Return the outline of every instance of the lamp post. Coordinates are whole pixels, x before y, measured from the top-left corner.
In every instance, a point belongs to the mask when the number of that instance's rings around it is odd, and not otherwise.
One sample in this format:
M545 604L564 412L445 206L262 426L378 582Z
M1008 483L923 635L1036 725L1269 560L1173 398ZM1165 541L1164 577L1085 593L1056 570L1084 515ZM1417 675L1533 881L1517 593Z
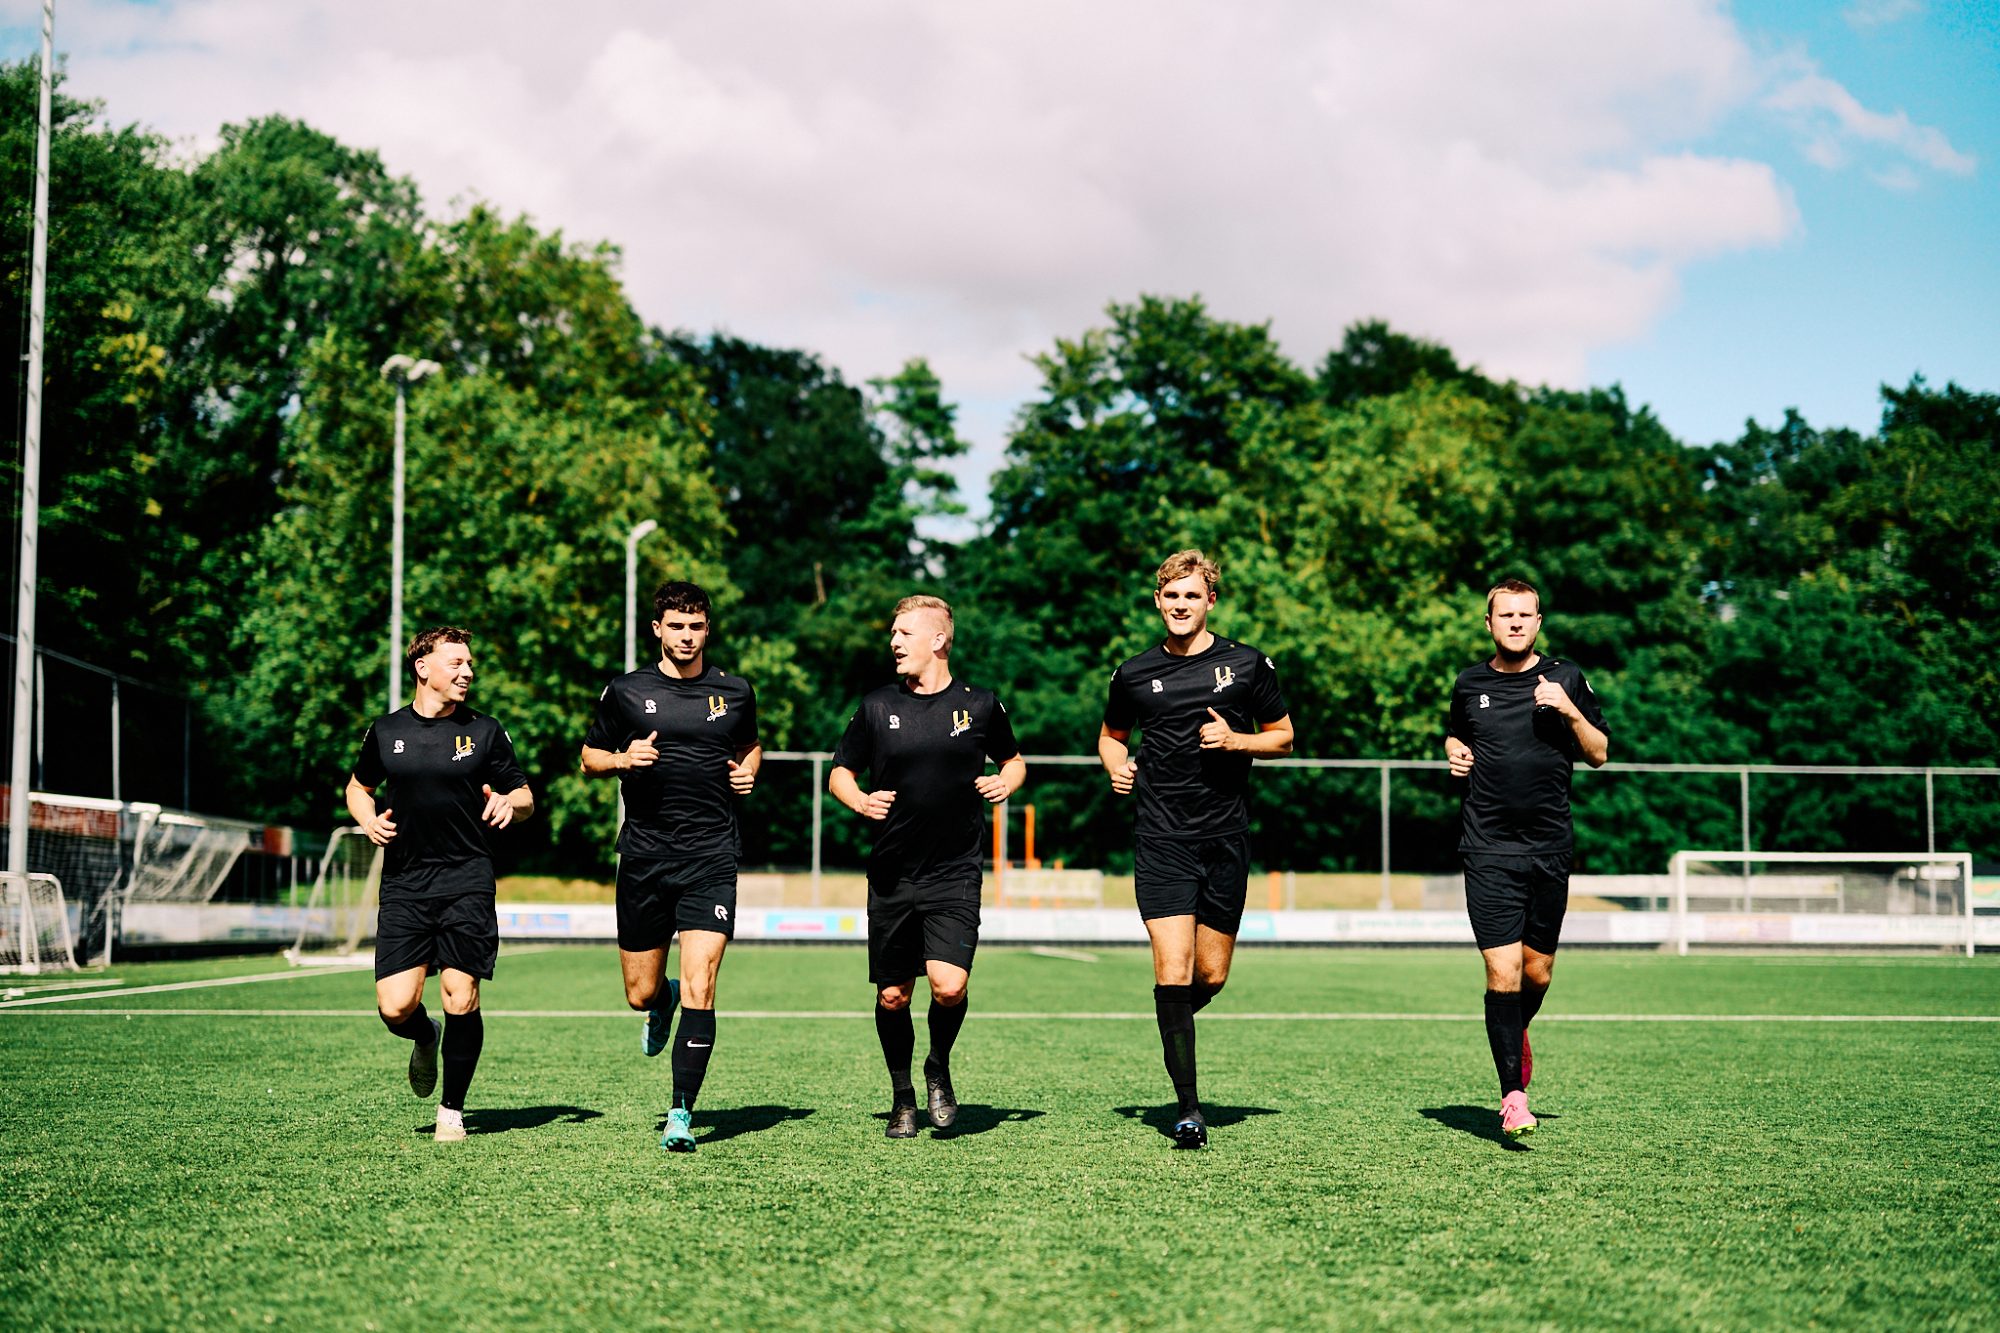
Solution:
M633 527L627 536L625 556L625 591L624 666L627 674L636 669L637 579L637 549L640 541L659 527L657 520L647 519Z
M640 541L659 527L657 520L647 519L634 526L629 532L626 540L625 563L624 669L628 674L636 669L637 567L637 549ZM618 800L618 824L622 828L625 814L621 782Z
M389 712L395 712L401 707L403 637L402 632L402 592L404 561L404 520L406 391L409 385L442 369L438 363L398 354L386 359L380 373L396 385L393 464L391 600L389 631L388 670Z

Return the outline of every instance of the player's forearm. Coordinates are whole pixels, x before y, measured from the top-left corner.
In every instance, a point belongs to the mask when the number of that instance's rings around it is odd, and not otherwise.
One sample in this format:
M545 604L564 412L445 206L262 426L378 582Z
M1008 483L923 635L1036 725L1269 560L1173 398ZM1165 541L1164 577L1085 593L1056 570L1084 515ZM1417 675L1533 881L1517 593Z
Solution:
M738 767L748 771L754 778L760 770L764 754L761 745L753 745L738 753L735 760Z
M1010 798L1024 786L1027 775L1027 764L1024 757L1018 755L1000 766L999 775L1007 784L1006 795Z
M581 748L581 771L586 777L614 776L625 767L623 753L594 748L587 745Z
M1237 742L1234 748L1253 755L1274 756L1290 755L1294 744L1294 731L1290 725L1280 725L1253 733L1236 733Z
M1572 733L1576 738L1582 758L1593 768L1602 766L1608 760L1608 738L1606 734L1580 715L1571 722Z
M1125 740L1108 735L1100 735L1098 742L1098 752L1102 766L1108 774L1116 774L1122 771L1130 757L1129 746Z
M829 792L838 801L856 814L864 814L866 802L855 775L848 769L837 766L832 769L829 779Z
M535 804L531 789L527 784L507 793L507 799L513 811L512 822L518 823L528 819L534 814Z
M376 817L377 808L372 791L351 777L345 790L345 801L347 810L356 823L365 827Z

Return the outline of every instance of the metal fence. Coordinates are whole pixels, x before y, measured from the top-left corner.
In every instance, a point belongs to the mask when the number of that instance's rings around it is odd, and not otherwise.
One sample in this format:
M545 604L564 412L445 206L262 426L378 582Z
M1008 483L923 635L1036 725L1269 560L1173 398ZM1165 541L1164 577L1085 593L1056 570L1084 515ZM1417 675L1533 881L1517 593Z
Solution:
M1672 853L1685 847L1738 845L1739 849L1835 852L1920 851L1963 850L1983 861L2000 857L2000 767L1945 767L1611 762L1597 769L1578 766L1575 790L1580 857L1588 860L1595 845L1617 842L1613 863L1590 866L1599 873L1659 873ZM1457 801L1443 760L1290 758L1256 761L1264 780L1252 782L1253 840L1261 824L1266 868L1364 870L1380 875L1382 908L1390 907L1391 870L1416 873L1447 869L1457 842ZM816 894L823 870L857 866L857 833L829 837L826 779L832 756L827 751L773 751L765 755L778 789L756 823L809 828L809 839L774 838L748 856L811 869ZM1060 787L1087 820L1129 822L1129 814L1110 814L1095 755L1029 755L1030 781L1023 804L1035 804L1052 785ZM1324 798L1272 809L1268 789L1279 773L1314 782ZM1317 832L1300 828L1301 807L1339 827ZM1050 768L1082 770L1067 781L1037 774ZM1641 835L1632 831L1634 812L1643 810L1650 825ZM795 764L810 793L784 774ZM1666 788L1649 795L1642 789L1663 782ZM804 797L809 808L787 809ZM1105 846L1101 827L1092 846ZM1805 838L1815 845L1786 847Z

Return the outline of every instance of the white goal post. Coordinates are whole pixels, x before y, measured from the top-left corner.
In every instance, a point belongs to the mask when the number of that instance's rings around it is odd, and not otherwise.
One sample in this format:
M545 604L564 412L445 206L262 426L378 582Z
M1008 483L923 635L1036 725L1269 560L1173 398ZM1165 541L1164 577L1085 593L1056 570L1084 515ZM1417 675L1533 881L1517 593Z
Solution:
M0 971L36 974L48 969L78 970L67 905L57 877L39 872L22 876L0 873Z
M1677 953L1687 955L1690 943L1956 946L1961 943L1968 957L1975 952L1972 854L1965 852L1797 852L1682 850L1669 862Z
M359 828L350 826L333 830L293 945L285 955L295 965L310 962L351 962L371 956L376 926L379 890L384 850L369 841Z

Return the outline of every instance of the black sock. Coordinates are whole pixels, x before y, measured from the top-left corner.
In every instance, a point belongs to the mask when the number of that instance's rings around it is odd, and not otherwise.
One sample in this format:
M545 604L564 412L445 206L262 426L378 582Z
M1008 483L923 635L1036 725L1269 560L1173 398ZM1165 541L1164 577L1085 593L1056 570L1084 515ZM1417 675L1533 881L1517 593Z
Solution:
M1156 1013L1166 1068L1175 1089L1180 1113L1184 1115L1198 1108L1195 1043L1191 987L1155 985Z
M908 1005L892 1010L883 1006L879 1000L874 1012L876 1029L891 1080L895 1104L915 1106L915 1101L911 1078L911 1064L915 1041L914 1025Z
M683 1006L671 1053L673 1106L692 1111L705 1076L716 1035L716 1017L714 1008L699 1010Z
M448 1014L442 1044L442 1089L440 1105L446 1109L461 1110L483 1048L483 1015L476 1009L468 1013L455 1015Z
M948 1006L939 1004L934 997L929 1007L927 1019L930 1043L930 1051L925 1063L926 1074L942 1076L948 1073L950 1053L964 1021L969 1004L969 994L956 1005Z
M1188 987L1191 998L1191 1012L1197 1014L1210 1003L1220 990L1221 986L1212 986L1197 980Z
M420 1001L414 1012L400 1023L393 1022L383 1015L382 1020L389 1031L401 1038L428 1046L436 1039L431 1019L423 1005Z
M1542 1006L1548 990L1547 986L1536 987L1531 983L1524 982L1520 997L1522 1027L1524 1031L1530 1025Z
M1517 992L1501 992L1487 991L1484 998L1486 1030L1503 1097L1522 1090L1521 1071L1521 1052L1523 1032L1521 994Z

